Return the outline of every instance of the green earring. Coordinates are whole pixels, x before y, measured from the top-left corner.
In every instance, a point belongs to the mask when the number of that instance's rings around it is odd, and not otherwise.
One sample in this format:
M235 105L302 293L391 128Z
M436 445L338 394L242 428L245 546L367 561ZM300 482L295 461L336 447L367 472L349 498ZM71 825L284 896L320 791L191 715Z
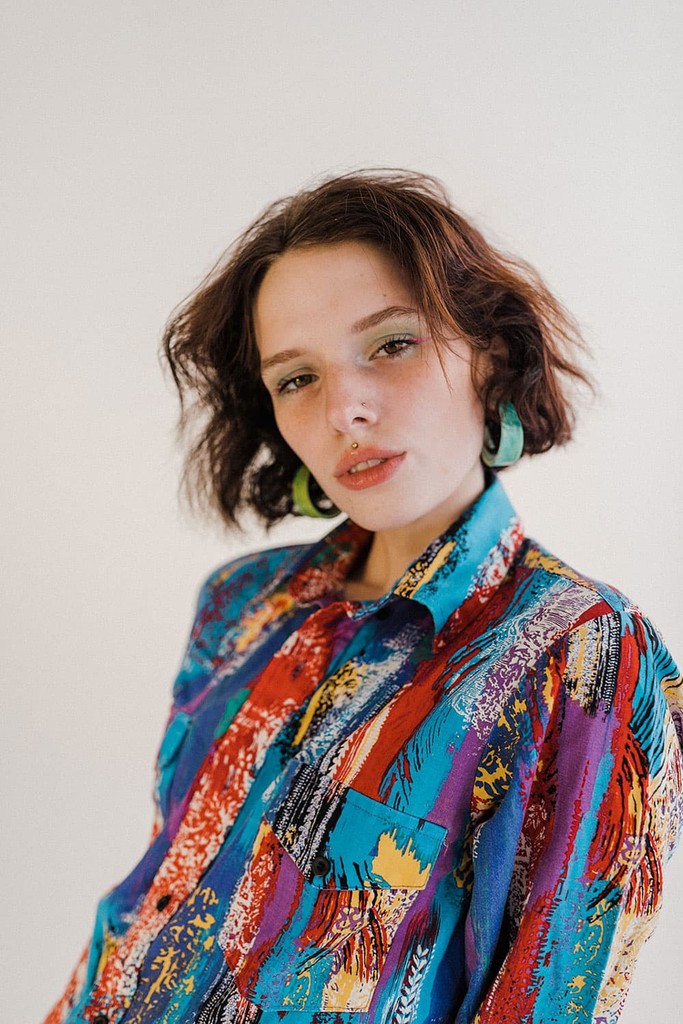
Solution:
M335 506L323 495L322 502L316 504L311 497L310 492L311 473L303 463L297 470L293 480L292 493L295 509L304 515L314 518L334 518L340 514L340 510Z
M524 434L522 425L514 405L509 400L499 403L498 409L500 420L500 439L497 450L494 446L488 427L485 428L484 437L484 444L481 454L482 461L491 468L500 468L509 466L516 462L522 456L524 445Z

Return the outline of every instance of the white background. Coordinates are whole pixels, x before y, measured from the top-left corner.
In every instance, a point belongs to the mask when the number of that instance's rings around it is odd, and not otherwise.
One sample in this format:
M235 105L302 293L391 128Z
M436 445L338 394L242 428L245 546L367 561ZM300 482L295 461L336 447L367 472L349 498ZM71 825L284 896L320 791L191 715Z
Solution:
M173 442L176 401L156 359L160 331L169 313L266 203L328 173L370 165L403 166L441 176L456 203L498 244L531 260L579 321L594 352L602 398L584 411L575 443L563 451L532 459L502 477L530 533L576 567L623 589L656 621L679 662L683 661L680 531L681 343L681 8L679 2L365 0L121 2L23 0L5 7L2 57L5 277L2 289L3 572L2 653L2 1016L16 1023L38 1021L61 990L90 929L96 899L138 861L151 826L152 765L202 579L238 551L267 543L263 535L231 536L182 512L175 497L181 457ZM677 1020L676 990L683 954L683 851L671 864L662 923L642 955L623 1022ZM298 520L271 538L310 537L322 530Z

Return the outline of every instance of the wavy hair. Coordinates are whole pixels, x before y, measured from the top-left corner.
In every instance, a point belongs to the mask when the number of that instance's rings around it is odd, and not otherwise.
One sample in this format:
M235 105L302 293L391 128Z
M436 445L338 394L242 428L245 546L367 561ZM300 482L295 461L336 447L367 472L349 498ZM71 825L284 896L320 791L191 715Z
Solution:
M404 272L437 344L444 344L444 334L454 331L467 339L474 349L488 353L491 372L483 382L474 380L494 442L500 429L498 406L503 399L513 401L524 427L524 454L535 454L566 443L571 437L575 418L568 385L594 385L576 357L588 351L575 321L528 263L495 249L469 220L453 207L442 184L431 176L382 168L344 174L270 204L226 252L201 284L172 314L163 334L160 355L170 368L181 402L176 434L180 441L199 418L203 421L185 456L181 485L192 506L211 511L230 526L239 526L241 514L252 509L268 527L294 511L290 487L300 461L277 430L270 396L261 379L252 313L260 284L270 265L287 250L346 241L368 242L387 252Z

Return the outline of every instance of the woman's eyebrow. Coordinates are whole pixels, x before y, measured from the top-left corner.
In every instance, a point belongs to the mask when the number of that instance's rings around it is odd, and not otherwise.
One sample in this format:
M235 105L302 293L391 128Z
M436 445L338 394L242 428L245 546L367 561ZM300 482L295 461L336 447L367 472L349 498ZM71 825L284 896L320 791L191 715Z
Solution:
M389 319L404 316L419 316L418 312L415 308L394 305L370 314L354 323L351 329L353 334L360 333L366 330L379 325Z
M261 373L273 367L290 361L299 358L304 354L302 350L297 349L284 350L261 362Z

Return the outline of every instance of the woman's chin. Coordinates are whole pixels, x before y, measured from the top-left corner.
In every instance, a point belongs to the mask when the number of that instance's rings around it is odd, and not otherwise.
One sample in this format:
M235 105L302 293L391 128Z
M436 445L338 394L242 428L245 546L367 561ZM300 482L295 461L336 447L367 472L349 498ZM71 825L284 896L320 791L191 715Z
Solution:
M401 508L392 507L392 503L385 501L371 507L364 507L359 503L353 503L353 507L347 507L346 513L353 522L362 528L375 533L408 528L422 518L424 511L406 509L404 504Z

